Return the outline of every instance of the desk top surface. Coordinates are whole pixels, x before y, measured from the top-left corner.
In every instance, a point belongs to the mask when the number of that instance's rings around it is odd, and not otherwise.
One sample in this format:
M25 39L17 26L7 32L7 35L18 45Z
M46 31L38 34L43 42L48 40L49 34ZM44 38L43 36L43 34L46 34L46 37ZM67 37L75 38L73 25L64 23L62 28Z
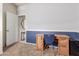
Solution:
M56 37L62 37L69 38L69 36L67 35L55 34Z

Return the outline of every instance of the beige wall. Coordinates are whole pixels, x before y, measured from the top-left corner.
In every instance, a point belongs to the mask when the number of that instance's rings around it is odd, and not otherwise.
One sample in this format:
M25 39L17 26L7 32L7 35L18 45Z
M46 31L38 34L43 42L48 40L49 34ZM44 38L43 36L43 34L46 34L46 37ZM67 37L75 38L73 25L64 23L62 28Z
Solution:
M8 12L7 11L12 13L17 14L16 8L17 9L16 5L9 3L4 3L3 6L4 12Z
M25 29L29 31L60 31L75 32L79 32L79 3L71 3L73 4L69 3L29 3L27 4L27 3L18 7L18 15L25 15L26 19L26 28Z
M8 3L4 3L3 6L3 46L5 47L6 34L5 29L6 29L5 25L6 27L6 12L10 12L16 14L17 14L17 8L14 4Z
M3 52L3 47L2 42L3 44L2 35L2 4L0 2L0 54L4 53Z

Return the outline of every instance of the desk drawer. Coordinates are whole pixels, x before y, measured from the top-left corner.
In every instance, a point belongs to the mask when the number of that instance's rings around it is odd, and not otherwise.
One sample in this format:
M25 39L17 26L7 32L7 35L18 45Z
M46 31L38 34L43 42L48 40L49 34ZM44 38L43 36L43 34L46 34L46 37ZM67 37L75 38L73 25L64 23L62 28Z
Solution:
M59 55L67 55L65 56L69 55L69 47L67 46L63 47L59 47L58 51L59 49Z
M59 40L58 44L59 42L59 45L68 45L69 44L69 40L67 39L63 40Z

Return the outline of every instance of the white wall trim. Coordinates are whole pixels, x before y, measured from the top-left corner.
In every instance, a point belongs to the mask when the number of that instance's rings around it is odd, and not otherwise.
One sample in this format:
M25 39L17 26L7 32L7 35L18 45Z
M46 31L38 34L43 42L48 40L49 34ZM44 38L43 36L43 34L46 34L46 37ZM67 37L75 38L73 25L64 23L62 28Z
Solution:
M79 32L78 30L45 30L33 29L29 29L26 31L53 31L60 32L58 31L63 32Z

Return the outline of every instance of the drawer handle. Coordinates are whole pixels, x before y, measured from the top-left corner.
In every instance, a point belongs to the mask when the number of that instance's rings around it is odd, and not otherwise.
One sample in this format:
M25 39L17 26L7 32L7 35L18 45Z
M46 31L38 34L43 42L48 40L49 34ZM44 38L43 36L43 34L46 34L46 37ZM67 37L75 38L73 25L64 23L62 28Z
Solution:
M66 47L66 45L61 45L58 47Z

